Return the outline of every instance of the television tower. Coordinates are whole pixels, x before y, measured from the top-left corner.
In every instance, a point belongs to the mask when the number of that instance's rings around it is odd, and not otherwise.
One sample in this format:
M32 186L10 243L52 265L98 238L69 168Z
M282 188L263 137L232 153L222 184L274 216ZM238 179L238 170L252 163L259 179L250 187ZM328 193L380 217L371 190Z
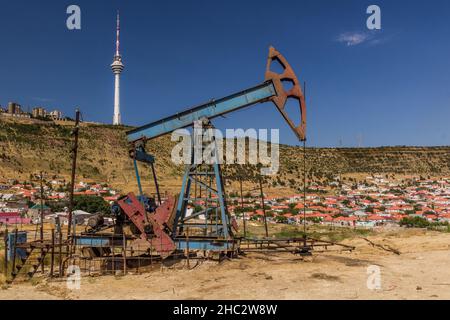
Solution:
M113 62L111 65L112 70L115 76L115 80L114 103L114 108L113 125L121 125L120 102L120 75L124 68L124 66L122 62L122 58L120 54L120 19L119 12L117 12L117 18L116 41L116 51Z

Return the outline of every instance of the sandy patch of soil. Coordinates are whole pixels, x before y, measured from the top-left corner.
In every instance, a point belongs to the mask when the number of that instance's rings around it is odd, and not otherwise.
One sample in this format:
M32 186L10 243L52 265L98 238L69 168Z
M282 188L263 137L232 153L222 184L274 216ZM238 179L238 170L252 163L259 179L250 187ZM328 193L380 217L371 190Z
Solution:
M325 252L305 259L289 254L252 254L219 264L215 262L204 262L191 270L187 270L184 261L171 267L162 269L158 267L146 274L121 277L108 276L92 278L88 277L82 279L80 290L68 290L64 282L42 282L38 284L15 284L7 288L0 289L0 299L179 299L372 299L450 299L450 234L417 230L405 230L398 233L382 233L368 237L372 242L390 246L400 251L400 256L372 246L363 239L347 240L343 243L354 245L357 249L350 253ZM381 290L371 290L367 288L367 268L371 265L378 265L381 271Z

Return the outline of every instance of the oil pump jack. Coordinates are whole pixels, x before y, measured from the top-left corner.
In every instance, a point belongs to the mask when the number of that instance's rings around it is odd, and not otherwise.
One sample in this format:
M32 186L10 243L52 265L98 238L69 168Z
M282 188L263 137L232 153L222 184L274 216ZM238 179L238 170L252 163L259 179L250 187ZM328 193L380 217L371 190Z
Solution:
M167 257L177 250L191 249L226 253L239 248L240 240L234 233L237 228L227 209L224 185L220 164L216 161L212 164L191 162L186 167L179 196L170 196L162 203L154 166L155 158L146 152L146 146L151 140L179 129L195 126L201 122L204 130L212 127L211 120L222 115L260 103L272 101L300 141L305 141L306 123L306 109L304 96L298 79L288 62L275 48L270 47L267 62L264 82L242 91L217 100L213 100L206 103L137 128L127 132L130 156L133 161L140 195L131 193L119 199L113 208L119 228L120 222L130 224L136 236L150 244L162 258ZM154 179L158 203L152 199L146 198L143 194L138 166L139 162L150 165ZM288 99L294 99L298 104L301 119L297 122L290 118L286 109ZM280 73L273 72L271 66L277 62L284 70ZM188 207L193 203L201 203L200 209L193 213ZM291 88L285 89L286 82ZM92 223L93 231L97 224ZM77 242L83 244L81 237Z

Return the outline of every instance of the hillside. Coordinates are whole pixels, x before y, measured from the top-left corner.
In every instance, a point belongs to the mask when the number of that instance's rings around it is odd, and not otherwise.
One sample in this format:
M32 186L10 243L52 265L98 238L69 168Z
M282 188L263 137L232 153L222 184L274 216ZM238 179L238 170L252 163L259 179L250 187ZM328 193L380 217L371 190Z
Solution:
M385 147L381 148L307 148L307 164L308 180L318 181L331 178L337 174L351 176L366 175L375 173L405 175L411 174L429 176L450 175L450 147ZM67 178L69 177L71 163L69 151L71 147L71 127L53 124L30 124L6 122L0 120L0 180L9 178L28 179L31 173L42 171ZM101 182L107 182L123 191L136 190L133 164L129 158L125 132L130 128L101 125L83 125L80 131L80 142L78 162L78 179ZM298 147L280 145L280 171L278 175L266 179L266 184L279 191L283 189L298 190L302 187L303 175L303 150ZM148 143L147 150L157 158L156 167L162 190L175 190L181 182L182 167L174 165L170 160L171 147L175 144L170 141L170 136L165 136ZM229 184L241 171L250 179L255 177L256 167L247 165L243 168L235 165L225 167L225 175ZM141 168L144 187L151 185L151 171L147 168Z

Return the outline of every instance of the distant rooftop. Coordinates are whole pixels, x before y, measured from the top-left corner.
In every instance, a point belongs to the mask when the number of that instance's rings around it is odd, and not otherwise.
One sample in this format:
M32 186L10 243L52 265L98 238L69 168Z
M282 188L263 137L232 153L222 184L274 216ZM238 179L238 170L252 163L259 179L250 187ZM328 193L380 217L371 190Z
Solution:
M41 210L42 209L43 210L50 209L49 207L44 204L41 209L41 206L40 204L37 204L33 206L29 209Z

